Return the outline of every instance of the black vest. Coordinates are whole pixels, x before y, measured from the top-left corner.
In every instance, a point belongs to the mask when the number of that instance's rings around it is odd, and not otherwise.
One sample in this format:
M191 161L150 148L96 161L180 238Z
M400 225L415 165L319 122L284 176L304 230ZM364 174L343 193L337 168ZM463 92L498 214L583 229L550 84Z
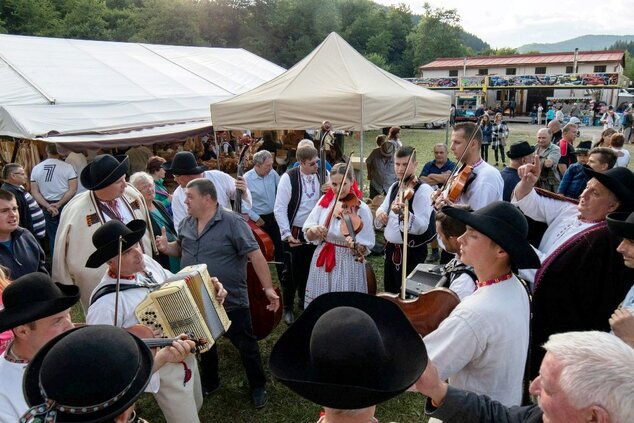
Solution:
M291 197L288 204L287 209L287 213L289 224L292 230L294 220L298 211L303 192L303 186L301 182L301 174L299 166L287 171L291 185ZM315 174L320 190L322 182L319 178L318 174Z

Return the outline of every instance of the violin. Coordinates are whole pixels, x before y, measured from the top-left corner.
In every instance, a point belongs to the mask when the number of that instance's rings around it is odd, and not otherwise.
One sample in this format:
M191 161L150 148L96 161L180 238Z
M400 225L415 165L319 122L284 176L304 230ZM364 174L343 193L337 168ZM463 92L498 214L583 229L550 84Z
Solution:
M339 201L339 213L337 217L341 219L340 230L343 236L346 237L350 236L352 238L354 245L352 252L357 262L363 263L365 260L365 247L357 243L356 236L363 228L363 222L358 213L360 205L360 199L353 193L349 193L348 195Z
M455 174L448 185L446 192L446 198L449 202L453 203L457 202L461 195L464 191L466 187L472 176L476 176L473 173L473 166L465 164L463 164L459 171Z

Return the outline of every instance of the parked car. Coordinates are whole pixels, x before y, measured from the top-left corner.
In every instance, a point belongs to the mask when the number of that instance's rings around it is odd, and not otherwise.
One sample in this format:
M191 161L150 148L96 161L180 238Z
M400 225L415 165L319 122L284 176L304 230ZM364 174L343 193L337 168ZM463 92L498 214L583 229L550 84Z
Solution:
M409 128L413 128L434 129L445 127L447 124L447 120L437 120L437 121L422 123L412 124L414 125L409 126Z

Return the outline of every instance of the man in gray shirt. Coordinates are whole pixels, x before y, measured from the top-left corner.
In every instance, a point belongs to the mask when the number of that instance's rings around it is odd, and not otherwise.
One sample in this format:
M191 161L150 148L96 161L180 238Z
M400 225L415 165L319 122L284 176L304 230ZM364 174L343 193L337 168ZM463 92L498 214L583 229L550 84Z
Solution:
M179 239L168 243L164 231L156 240L159 251L172 256L181 255L181 266L205 263L211 275L218 278L228 292L224 305L232 324L225 335L238 348L249 382L253 404L257 408L261 408L267 403L266 383L258 344L253 332L247 291L246 276L247 261L250 261L259 277L266 296L270 302L267 309L273 312L279 308L279 299L273 287L269 267L250 229L242 216L218 206L216 188L209 179L199 178L188 182L185 192L185 205L189 214L179 225ZM201 355L201 375L204 394L209 395L219 387L217 349L215 344L208 352Z

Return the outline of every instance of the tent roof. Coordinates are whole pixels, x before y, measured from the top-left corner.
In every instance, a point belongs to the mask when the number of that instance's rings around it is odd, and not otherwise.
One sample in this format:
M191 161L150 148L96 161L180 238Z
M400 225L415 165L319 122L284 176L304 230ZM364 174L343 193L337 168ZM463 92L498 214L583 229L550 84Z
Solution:
M333 32L312 52L285 73L248 92L212 105L211 112L214 129L301 129L314 127L326 119L332 120L334 128L348 130L374 129L398 124L403 125L447 119L449 114L450 99L447 95L422 88L385 71L370 62L338 35Z
M191 131L192 125L201 128L211 127L208 105L250 90L282 73L284 69L243 49L192 47L61 39L5 35L0 35L0 109L0 135L46 140L54 136L56 142L76 142L93 141L139 143L135 138L144 138L143 142L147 143L151 128L160 127L159 132Z

